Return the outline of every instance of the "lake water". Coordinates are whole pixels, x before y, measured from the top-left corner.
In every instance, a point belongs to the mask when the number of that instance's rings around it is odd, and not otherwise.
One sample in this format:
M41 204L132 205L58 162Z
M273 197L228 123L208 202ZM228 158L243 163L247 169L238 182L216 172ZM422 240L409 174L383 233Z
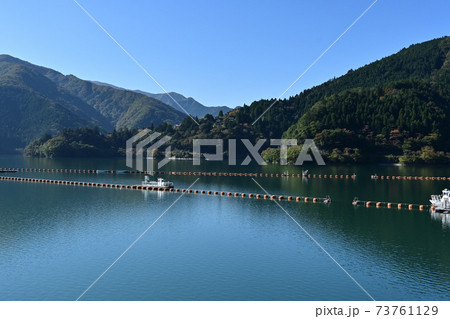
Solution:
M80 300L370 300L369 296L290 218L274 201L185 194ZM255 178L269 193L298 196L324 197L329 194L333 201L330 205L282 201L281 205L375 300L448 300L450 296L450 220L441 215L433 216L427 211L356 207L350 205L354 196L367 200L428 204L430 194L439 194L450 182L436 181L370 180L369 174L389 175L450 176L450 167L339 166L310 166L310 172L316 174L357 174L356 180L281 178ZM75 300L137 239L181 194L177 194L0 181L0 300ZM111 169L126 169L124 160L75 159L29 159L16 156L1 156L0 167ZM301 167L264 166L228 167L226 163L208 162L193 168L190 161L172 161L162 169L179 171L188 170L279 173L301 173ZM223 177L201 176L192 189L264 193L250 177ZM129 184L139 184L143 175L17 173L13 176ZM198 176L169 176L178 188L188 188Z

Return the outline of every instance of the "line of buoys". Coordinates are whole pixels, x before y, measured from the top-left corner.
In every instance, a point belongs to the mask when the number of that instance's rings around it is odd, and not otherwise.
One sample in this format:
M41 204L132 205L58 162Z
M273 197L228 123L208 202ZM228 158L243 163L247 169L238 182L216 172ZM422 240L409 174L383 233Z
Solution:
M429 207L429 205L416 204L394 203L390 202L372 201L368 201L358 200L356 197L351 203L355 206L359 206L370 207L374 204L376 208L386 207L384 208L394 208L394 207L400 210L400 209L407 208L408 210L412 210L417 209L422 211L423 210L427 207Z
M0 176L0 180L9 181L25 182L40 183L60 185L68 185L104 188L152 191L159 191L181 193L209 195L220 196L248 198L261 199L267 199L283 201L284 200L291 201L294 196L274 195L249 194L237 192L228 192L220 191L222 192L207 190L179 189L137 185L111 184L105 183L99 183L75 181L59 180L42 179L19 177ZM314 198L313 203L321 202L326 203L332 202L329 196L325 198ZM297 196L296 201L303 200L307 202L308 197Z
M435 181L450 181L450 177L440 176L442 177L434 176L394 176L396 175L391 176L387 175L388 176L380 175L382 176L375 175L371 175L370 178L374 180L379 180L377 179L384 180L407 180L424 181L422 180L430 181L428 180Z
M0 169L0 172L31 172L54 173L64 173L87 174L137 174L180 175L208 176L251 177L285 177L308 178L316 178L320 179L324 178L329 179L356 179L356 174L351 175L335 174L310 174L268 173L248 173L226 172L199 172L177 171L155 171L151 172L124 170L98 170L76 169L56 169L42 168L44 169L36 168L6 168L4 169Z

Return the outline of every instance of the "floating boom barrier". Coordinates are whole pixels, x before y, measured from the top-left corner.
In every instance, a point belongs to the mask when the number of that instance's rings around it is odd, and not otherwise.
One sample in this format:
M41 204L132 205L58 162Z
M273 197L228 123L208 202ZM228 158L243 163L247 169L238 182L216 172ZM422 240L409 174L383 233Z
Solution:
M32 172L53 173L91 174L136 174L159 175L176 175L213 176L258 177L284 177L303 178L326 179L356 179L356 174L314 174L274 173L254 173L232 172L203 172L181 171L143 171L121 170L109 170L99 169L95 170L83 169L67 169L63 168L59 169L35 168L0 168L0 173ZM450 181L450 177L440 176L413 176L379 175L370 175L371 180L407 180L446 181Z
M436 176L394 176L385 175L387 176L382 175L380 176L376 175L372 175L369 177L373 180L409 180L424 181L422 180L430 181L428 180L435 181L450 181L450 177L440 176L442 177Z
M257 194L250 193L232 192L205 190L198 190L186 189L170 188L135 185L114 184L74 181L60 180L38 179L32 178L16 177L0 176L0 180L7 181L24 182L48 184L61 185L69 185L85 187L107 188L114 189L136 190L147 191L160 191L174 193L181 193L194 194L207 195L238 198L261 199L268 200L289 201L319 203L323 203L327 204L331 203L331 198L328 196L324 198L315 197L295 196L279 195Z
M77 169L57 169L35 168L7 168L3 169L0 169L0 171L4 170L6 172L31 172L54 173L63 173L86 174L127 174L168 175L179 175L210 176L222 176L255 177L285 177L329 179L356 179L356 175L330 174L306 174L272 173L259 173L225 172L202 172L180 171L141 171L119 170L99 170Z
M18 170L12 169L4 169L0 168L0 173L16 173L17 171Z
M356 196L352 203L355 206L374 207L379 208L383 207L384 208L390 208L399 209L397 210L405 209L412 210L417 209L422 211L427 208L431 208L431 206L429 205L414 204L406 203L397 203L389 202L375 201L371 201L359 200Z

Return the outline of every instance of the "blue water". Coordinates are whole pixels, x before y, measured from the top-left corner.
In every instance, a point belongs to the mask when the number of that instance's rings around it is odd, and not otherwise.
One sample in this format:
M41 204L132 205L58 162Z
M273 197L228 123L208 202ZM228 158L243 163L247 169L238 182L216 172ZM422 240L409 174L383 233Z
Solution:
M272 201L187 194L180 198L138 242L83 296L80 300L370 300L369 296L279 207ZM369 166L356 167L340 166L310 167L314 173L343 174L358 173L357 180L328 180L288 178L254 178L272 194L322 196L329 195L334 199L331 205L281 201L281 206L376 300L448 300L450 291L450 223L440 215L433 216L428 212L378 208L352 207L351 202L355 194L361 199L426 204L430 194L439 193L449 183L440 181L371 181L368 174L450 176L450 169L443 167L418 167L414 168ZM181 194L177 194L0 181L0 300L76 300ZM47 160L5 156L0 158L0 167L82 168L125 169L123 160ZM215 177L201 176L192 189L264 193L249 177ZM129 184L140 184L141 175L97 175L42 173L17 173L13 176ZM201 169L212 171L299 172L302 168L272 166L262 167L227 167L226 163L204 163ZM198 176L169 176L178 188L188 188ZM201 170L188 162L176 161L163 168L167 170Z

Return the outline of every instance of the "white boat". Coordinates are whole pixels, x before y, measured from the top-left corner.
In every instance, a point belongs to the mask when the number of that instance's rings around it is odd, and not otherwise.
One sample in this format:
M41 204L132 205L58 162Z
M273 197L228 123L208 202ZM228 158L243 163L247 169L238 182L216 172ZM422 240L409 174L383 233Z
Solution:
M157 181L151 181L149 176L147 175L146 174L145 179L142 183L142 186L147 186L163 188L174 188L174 186L173 182L171 182L167 181L162 178L158 178Z
M432 206L431 209L434 211L444 213L449 213L450 211L450 190L446 189L442 190L442 195L431 195L431 199L430 202Z

